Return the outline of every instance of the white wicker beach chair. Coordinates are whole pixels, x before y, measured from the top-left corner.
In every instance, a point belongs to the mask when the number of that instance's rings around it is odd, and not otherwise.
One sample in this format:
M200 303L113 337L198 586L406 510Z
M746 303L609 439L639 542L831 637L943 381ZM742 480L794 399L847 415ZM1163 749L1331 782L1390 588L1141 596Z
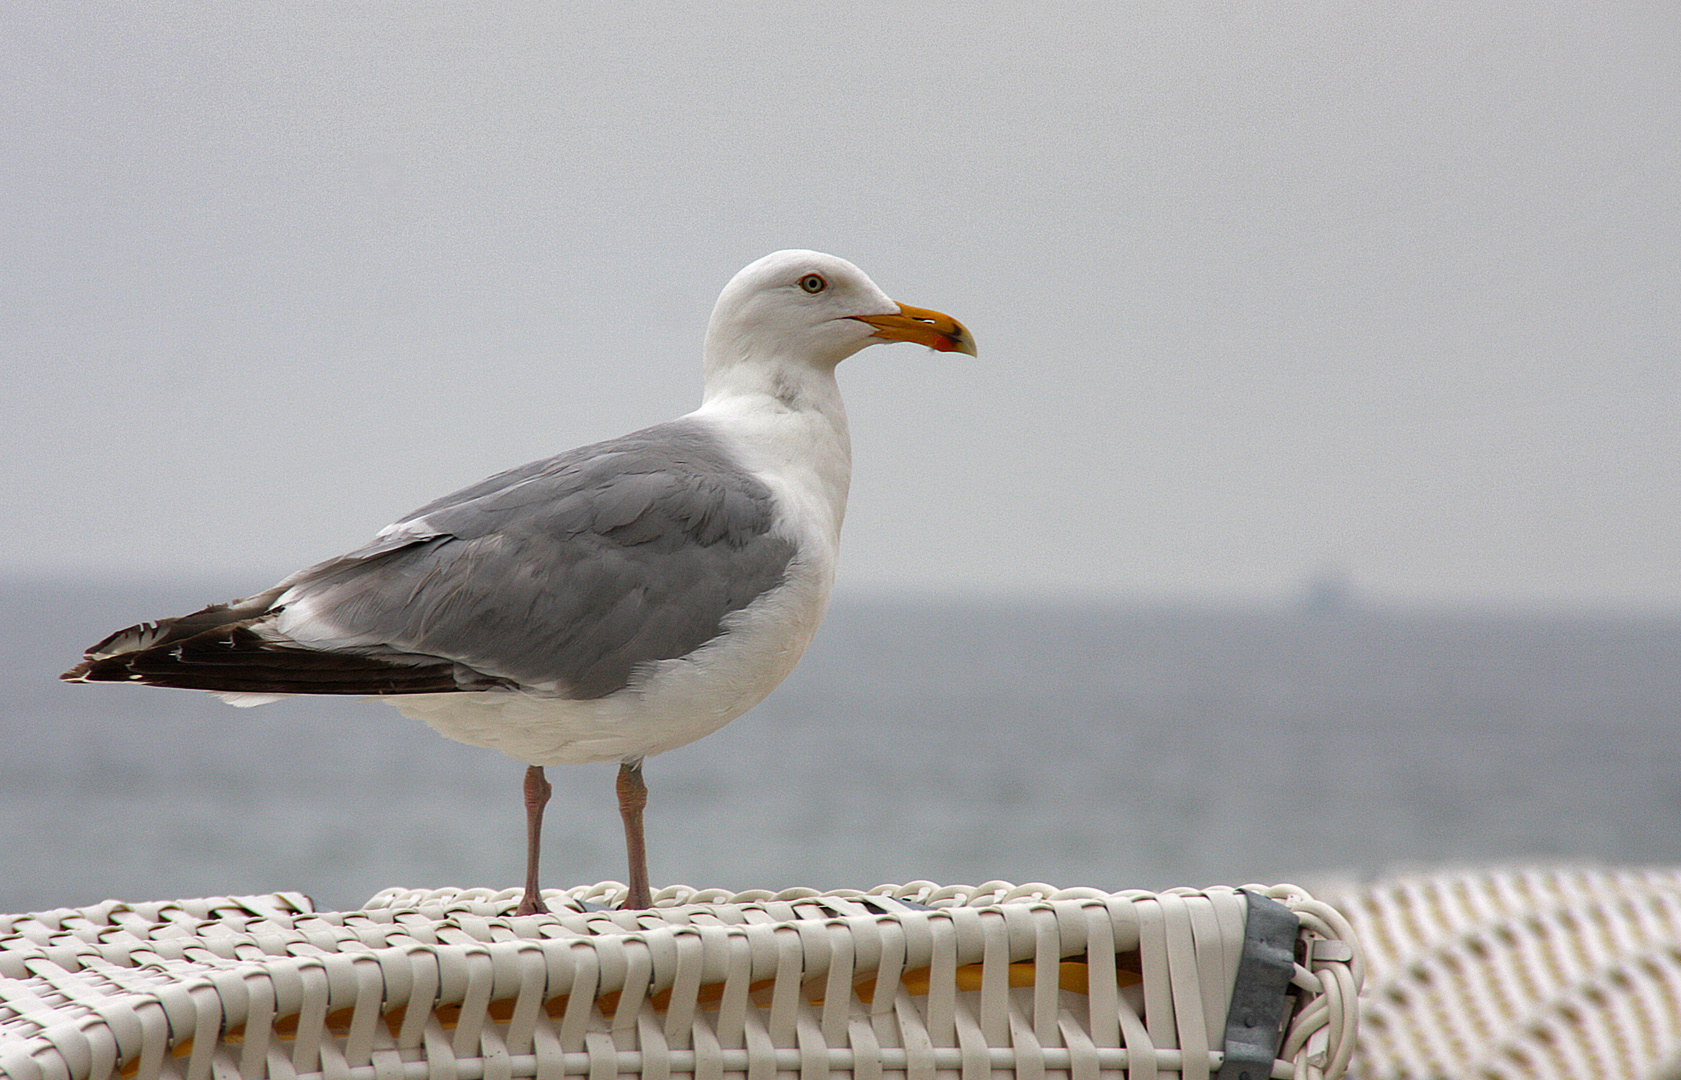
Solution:
M647 1080L899 1080L1234 1078L1340 1076L1353 1049L1362 961L1339 914L1294 887L1113 893L993 883L975 888L915 884L860 893L727 894L668 888L642 913L597 908L590 901L616 899L610 886L548 893L557 916L508 917L515 892L382 892L362 912L318 913L298 894L94 907L0 918L0 1074L18 1080L124 1077L420 1078L641 1077Z
M1650 1080L1681 1077L1681 868L1542 867L1421 871L1323 890L1355 926L1366 948L1368 964L1360 1045L1351 1073L1363 1080L1565 1080Z

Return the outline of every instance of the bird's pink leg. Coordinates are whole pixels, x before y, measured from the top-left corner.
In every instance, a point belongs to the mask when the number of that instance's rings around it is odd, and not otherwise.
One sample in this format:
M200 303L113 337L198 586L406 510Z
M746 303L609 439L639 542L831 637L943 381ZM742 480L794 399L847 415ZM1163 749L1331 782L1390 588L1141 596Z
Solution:
M526 772L524 782L524 798L527 815L528 850L527 871L524 894L515 915L549 913L539 892L538 875L541 825L545 807L552 790L542 767L531 765Z
M629 870L629 893L623 909L646 909L652 907L652 902L648 876L643 824L643 813L647 800L647 790L641 776L641 759L622 763L617 780L617 792L625 831Z

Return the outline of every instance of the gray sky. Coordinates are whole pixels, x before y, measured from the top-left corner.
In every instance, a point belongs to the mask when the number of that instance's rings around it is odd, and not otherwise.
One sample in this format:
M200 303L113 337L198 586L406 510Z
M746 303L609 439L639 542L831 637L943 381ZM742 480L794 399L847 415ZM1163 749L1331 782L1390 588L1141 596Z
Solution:
M359 543L397 515L486 473L688 411L699 399L699 338L716 292L738 267L777 247L812 246L853 259L899 300L956 314L979 338L978 362L896 345L868 350L842 367L857 456L841 587L1251 598L1287 595L1319 567L1341 566L1364 593L1394 601L1681 608L1681 9L1668 2L1244 4L1004 3L643 5L498 1L441 5L155 3L15 6L0 37L0 238L0 433L6 509L0 573L251 572L251 586Z

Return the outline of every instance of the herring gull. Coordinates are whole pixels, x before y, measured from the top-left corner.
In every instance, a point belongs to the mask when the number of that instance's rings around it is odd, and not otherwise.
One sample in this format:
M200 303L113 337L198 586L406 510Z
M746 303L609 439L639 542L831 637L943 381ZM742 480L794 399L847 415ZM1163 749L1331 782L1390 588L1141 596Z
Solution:
M950 316L893 302L853 264L826 254L789 249L755 261L730 280L717 301L704 339L704 401L679 419L506 471L420 508L347 555L312 566L247 599L121 630L95 645L63 679L76 682L123 682L217 692L234 704L250 706L297 693L378 696L452 739L495 749L526 763L527 871L519 914L545 912L538 884L539 839L551 765L615 760L629 867L627 908L651 907L643 834L642 759L701 738L758 704L792 670L810 641L829 601L850 477L850 442L834 370L839 362L874 342L899 341L975 355L971 334Z

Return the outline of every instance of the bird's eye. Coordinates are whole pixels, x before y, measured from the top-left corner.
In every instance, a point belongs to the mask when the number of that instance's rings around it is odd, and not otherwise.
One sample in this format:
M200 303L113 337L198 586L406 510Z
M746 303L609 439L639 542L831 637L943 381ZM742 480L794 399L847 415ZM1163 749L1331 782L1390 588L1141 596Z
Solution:
M822 276L812 273L799 278L799 286L809 294L815 294L821 292L827 287L827 283Z

